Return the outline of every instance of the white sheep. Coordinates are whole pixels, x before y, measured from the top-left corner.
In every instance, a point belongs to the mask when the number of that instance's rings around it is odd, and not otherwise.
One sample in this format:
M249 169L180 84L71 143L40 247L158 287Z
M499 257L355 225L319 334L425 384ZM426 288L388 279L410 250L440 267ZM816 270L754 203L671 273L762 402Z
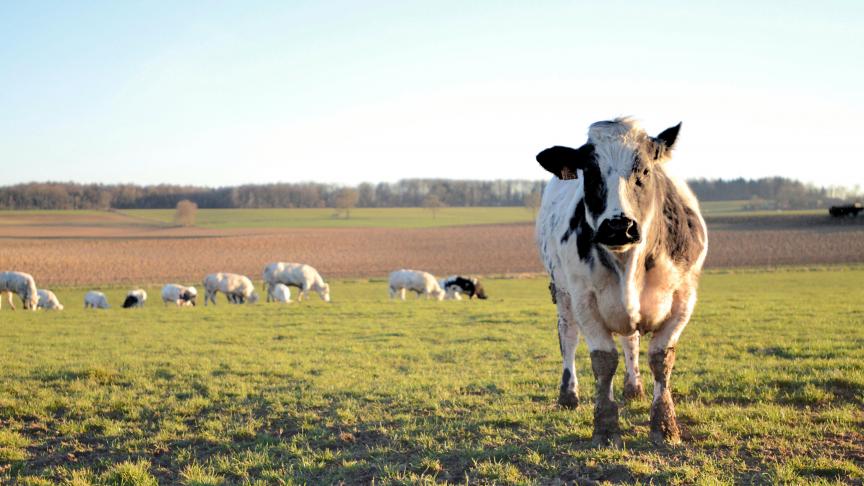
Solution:
M110 307L107 298L103 292L97 291L88 291L84 299L84 305L85 309L87 308L106 309Z
M282 283L278 283L273 286L271 291L268 295L268 297L272 296L273 300L280 303L291 303L291 298L290 287Z
M175 304L177 306L196 306L197 290L195 287L187 287L177 284L168 284L163 287L161 297L162 295L163 304L167 305L169 303Z
M431 297L437 300L443 300L445 294L435 277L429 273L421 271L402 269L391 273L389 279L389 294L391 299L398 295L401 300L405 300L406 289L415 292L419 296L424 295L427 299Z
M58 298L56 296L51 290L43 289L37 289L38 298L38 302L37 307L41 309L50 310L63 310L64 306L60 303Z
M147 299L147 292L142 289L136 289L127 293L126 299L125 299L122 308L130 308L143 307Z
M8 271L4 272L0 272L0 307L2 307L2 297L5 292L7 300L13 310L15 309L11 294L15 293L21 298L24 309L31 310L36 310L38 305L38 297L36 285L32 276L26 273L13 271Z
M272 290L276 284L280 283L289 286L293 286L299 288L298 297L298 302L308 297L309 290L316 291L324 302L330 302L330 286L323 279L316 269L308 265L304 264L280 262L276 262L266 265L263 275L267 293L267 302L275 298L272 294Z
M216 305L215 297L218 292L222 292L227 296L229 303L241 304L247 302L253 304L257 302L258 298L258 294L254 292L254 287L251 280L245 276L237 274L221 272L207 275L203 282L205 290L205 307L209 301Z

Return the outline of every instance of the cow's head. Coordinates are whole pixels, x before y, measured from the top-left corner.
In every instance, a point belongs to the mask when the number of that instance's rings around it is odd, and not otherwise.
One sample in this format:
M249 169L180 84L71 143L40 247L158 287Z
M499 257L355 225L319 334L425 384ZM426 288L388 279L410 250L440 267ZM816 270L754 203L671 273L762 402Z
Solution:
M676 140L681 124L667 129L655 137L648 136L632 119L621 118L611 121L596 122L590 126L588 142L577 149L558 146L547 149L537 155L537 162L560 179L577 179L581 170L585 194L585 219L594 231L594 241L616 251L627 249L641 240L640 224L645 222L647 214L651 211L657 186L653 173L668 156Z

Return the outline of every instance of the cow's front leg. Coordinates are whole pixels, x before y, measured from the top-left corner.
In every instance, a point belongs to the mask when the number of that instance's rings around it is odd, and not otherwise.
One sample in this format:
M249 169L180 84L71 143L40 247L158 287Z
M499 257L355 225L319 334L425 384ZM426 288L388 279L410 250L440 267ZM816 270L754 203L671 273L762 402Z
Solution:
M571 311L571 298L566 292L559 290L552 284L550 290L558 311L558 331L559 343L563 364L563 369L559 391L558 404L565 408L575 408L579 403L578 390L578 381L575 371L575 352L578 344L579 332L576 322Z
M652 405L650 411L650 440L657 444L675 444L680 442L680 431L677 423L674 405L671 394L671 388L670 379L675 360L675 347L682 331L689 321L696 298L695 292L685 290L678 290L673 301L672 314L654 334L649 347L649 361L651 370L654 377L654 388Z
M623 350L625 365L625 375L623 393L624 399L639 399L644 397L644 389L639 369L639 346L640 338L637 331L629 336L622 336L620 340Z
M613 391L612 382L618 363L618 353L615 347L615 343L610 333L599 322L590 324L590 329L583 328L583 332L590 351L591 363L596 382L595 390L594 430L591 443L599 447L618 447L622 445L618 420L618 407L613 398Z

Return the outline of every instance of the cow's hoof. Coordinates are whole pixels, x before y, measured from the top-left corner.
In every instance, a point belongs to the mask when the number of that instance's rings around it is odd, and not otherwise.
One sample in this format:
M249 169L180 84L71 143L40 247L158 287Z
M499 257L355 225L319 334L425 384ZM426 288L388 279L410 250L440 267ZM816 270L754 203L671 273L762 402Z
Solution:
M579 402L578 395L572 391L559 394L558 401L558 405L563 408L568 409L574 409L578 406Z
M623 397L627 400L642 400L645 396L644 388L641 381L635 384L627 383L624 384L623 393Z
M623 442L619 433L603 433L595 431L592 437L592 446L596 448L604 448L619 449L623 448Z

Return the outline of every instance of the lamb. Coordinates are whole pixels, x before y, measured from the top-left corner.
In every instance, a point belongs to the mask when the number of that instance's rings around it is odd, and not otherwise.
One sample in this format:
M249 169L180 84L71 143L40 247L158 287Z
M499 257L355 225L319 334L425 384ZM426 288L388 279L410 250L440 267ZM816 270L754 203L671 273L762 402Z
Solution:
M298 298L299 302L308 297L309 289L318 293L322 300L326 302L330 302L330 286L323 279L316 269L306 264L279 262L276 262L266 265L263 275L267 293L267 301L276 300L272 293L273 289L276 284L281 283L288 286L293 286L299 288Z
M110 307L107 298L103 292L97 291L89 291L85 296L84 301L84 305L85 309L89 308L102 309L106 309Z
M168 284L163 287L161 297L162 295L163 304L173 303L177 306L196 306L197 290L195 287L187 287L177 284Z
M64 306L61 304L56 296L51 290L43 289L37 289L38 298L38 302L37 307L41 309L50 310L63 310Z
M38 305L38 295L36 285L32 276L26 273L13 271L0 272L0 307L2 307L2 294L7 294L7 300L13 310L15 309L11 294L14 293L18 295L25 310L36 310Z
M141 289L136 289L131 291L127 294L126 298L123 304L123 308L132 308L143 307L147 299L147 294L145 290Z
M274 301L282 303L291 303L290 292L290 288L286 285L281 283L277 283L268 294L268 298L272 297Z
M435 277L429 273L421 271L402 269L391 273L389 279L389 293L391 300L398 295L401 300L405 300L406 289L417 293L418 299L422 294L428 299L432 297L439 301L443 299L445 294Z
M203 281L205 289L205 307L209 301L216 305L215 297L217 292L222 292L227 296L229 303L239 304L246 303L256 303L258 299L258 294L254 291L254 287L251 280L245 276L237 274L221 272L207 275Z

